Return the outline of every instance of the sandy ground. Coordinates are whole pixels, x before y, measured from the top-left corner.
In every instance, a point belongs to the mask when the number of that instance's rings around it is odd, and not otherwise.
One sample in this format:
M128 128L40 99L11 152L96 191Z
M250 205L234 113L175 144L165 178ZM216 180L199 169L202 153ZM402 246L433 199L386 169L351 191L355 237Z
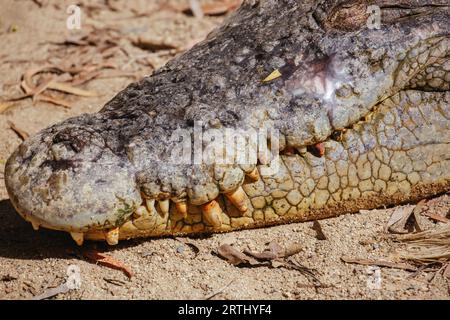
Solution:
M320 221L327 240L318 240L311 223L295 224L216 235L207 238L136 240L121 243L114 247L89 242L82 248L77 247L68 234L43 230L36 232L15 213L8 199L3 180L4 162L21 140L10 127L11 123L30 135L53 123L84 112L96 112L107 101L134 79L150 73L176 54L204 37L213 28L223 20L223 16L196 18L173 9L187 5L186 1L109 1L110 6L105 5L106 1L78 1L82 6L82 30L75 31L66 29L68 1L23 1L1 0L0 17L0 101L23 95L19 85L23 74L32 68L82 59L77 54L78 46L55 44L79 37L93 26L103 30L110 26L120 33L116 40L117 48L111 60L122 75L110 73L108 78L98 78L78 86L102 94L95 97L82 97L66 94L56 95L71 103L71 108L66 108L36 99L26 98L8 104L7 109L0 113L0 299L29 299L65 282L69 265L79 266L81 281L81 288L55 296L59 299L202 299L216 293L214 299L450 299L449 284L440 272L411 272L398 269L380 268L344 263L340 257L369 258L395 261L398 245L385 233L385 227L393 209L377 210ZM264 266L251 268L233 266L213 253L221 243L233 244L240 249L262 250L272 240L282 245L301 244L302 250L294 259L315 271L323 286L316 288L310 280L298 271ZM91 248L103 252L121 261L134 272L130 280L123 272L94 264L82 255ZM145 50L131 44L136 37L152 38L150 42L162 44L164 48ZM443 196L435 201L448 212L450 205L449 196ZM94 53L90 60L106 59Z

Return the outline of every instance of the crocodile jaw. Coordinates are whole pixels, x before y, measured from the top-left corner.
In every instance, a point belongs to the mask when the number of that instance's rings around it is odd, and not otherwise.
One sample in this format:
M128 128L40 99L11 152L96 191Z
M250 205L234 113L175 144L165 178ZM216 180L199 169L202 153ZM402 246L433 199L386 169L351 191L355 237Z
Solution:
M427 97L421 90L448 91L448 81L428 81L426 73L424 82L414 75L422 73L422 65L414 66L425 53L425 64L444 66L447 58L449 25L445 9L434 9L417 20L387 21L380 30L368 30L355 19L348 19L348 7L333 1L317 4L311 1L280 9L276 1L245 2L240 12L206 41L172 62L152 76L130 86L110 101L99 114L74 118L45 130L22 145L8 160L5 177L8 191L15 208L34 225L72 232L77 243L82 243L81 233L88 238L103 239L114 245L119 238L221 231L317 218L414 199L419 194L430 195L447 189L448 128L446 119L448 95ZM282 170L271 177L261 177L257 182L249 183L248 179L257 179L260 167L232 165L220 171L214 166L179 166L170 164L166 157L173 146L167 138L178 128L188 129L197 121L202 121L207 127L256 128L264 121L280 133L279 147L282 161L279 166L299 173L299 178ZM409 136L387 117L401 102L403 111L410 104L412 124L402 118L405 110L393 117L414 133ZM414 118L424 105L435 116L431 122ZM405 140L411 146L427 144L434 148L417 147L419 151L410 155L401 147ZM237 34L252 41L235 45L228 40ZM351 13L361 14L366 9L349 1ZM198 72L217 63L231 67L205 72ZM419 97L405 97L405 89L419 89ZM398 163L408 164L405 172L395 168ZM337 145L333 142L336 132L341 140ZM421 136L424 127L430 132ZM364 39L354 43L355 36ZM259 155L260 164L267 161ZM286 24L289 28L273 27ZM363 136L360 128L368 130Z

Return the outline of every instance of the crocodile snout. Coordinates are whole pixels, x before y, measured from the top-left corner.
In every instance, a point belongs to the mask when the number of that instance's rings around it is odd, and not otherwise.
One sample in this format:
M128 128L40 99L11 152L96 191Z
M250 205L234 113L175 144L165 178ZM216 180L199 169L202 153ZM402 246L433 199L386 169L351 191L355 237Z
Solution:
M13 204L19 213L36 228L40 226L53 229L68 231L76 235L94 229L110 230L120 225L130 216L141 201L140 192L135 188L134 175L127 161L106 147L102 137L87 126L83 127L67 124L61 124L44 131L23 143L10 157L6 166L6 186Z

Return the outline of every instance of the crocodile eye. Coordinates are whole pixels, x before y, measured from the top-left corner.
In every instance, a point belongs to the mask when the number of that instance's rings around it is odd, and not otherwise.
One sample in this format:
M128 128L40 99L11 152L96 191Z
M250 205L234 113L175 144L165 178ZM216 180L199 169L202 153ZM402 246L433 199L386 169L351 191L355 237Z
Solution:
M447 10L450 6L447 0L429 0L421 2L415 1L378 0L338 0L336 1L327 1L317 7L313 14L316 21L326 30L354 31L364 28L370 18L374 13L373 8L378 8L379 17L381 24L389 24L406 21L435 12L437 10Z
M368 6L367 3L361 3L361 1L349 1L332 9L327 18L325 23L329 29L336 29L346 31L352 31L357 30L366 25L369 15L367 11Z

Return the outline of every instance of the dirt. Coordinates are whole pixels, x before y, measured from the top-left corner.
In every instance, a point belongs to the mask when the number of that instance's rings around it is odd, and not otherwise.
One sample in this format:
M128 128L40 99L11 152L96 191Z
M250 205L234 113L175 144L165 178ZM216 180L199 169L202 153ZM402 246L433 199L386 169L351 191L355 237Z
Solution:
M450 299L449 281L439 272L429 270L414 272L398 269L343 263L341 256L399 261L396 254L400 247L386 231L386 225L394 209L374 210L319 221L323 234L318 238L312 222L286 225L214 235L204 238L175 239L171 238L124 241L112 248L102 243L87 243L80 249L66 233L44 230L37 232L16 214L9 201L3 180L4 164L9 154L21 143L21 138L10 127L10 123L29 134L33 134L46 126L81 113L98 111L106 102L133 80L148 74L174 56L204 38L225 16L208 16L197 18L177 10L187 5L188 1L81 1L82 30L68 30L66 25L68 1L21 1L3 0L0 13L0 109L7 107L0 115L0 299L29 299L65 282L69 265L79 266L81 285L78 289L57 295L56 299L202 299L215 294L213 299ZM100 93L97 97L81 97L64 93L52 94L71 103L71 109L29 98L7 103L1 102L21 95L20 82L24 71L50 63L79 62L79 49L76 45L58 44L88 31L93 25L97 28L95 33L102 35L107 26L119 31L117 46L118 50L110 60L115 64L115 68L128 76L116 77L111 72L108 78L98 78L77 87ZM240 249L263 250L272 240L283 246L300 243L302 250L293 258L315 273L323 286L318 287L299 271L265 266L251 268L234 266L214 254L220 244L232 244ZM120 261L133 271L133 275L130 279L121 271L98 265L87 259L84 253L93 249L105 253ZM431 200L430 210L450 212L449 196L445 195ZM153 44L162 44L162 49L145 50L132 44L138 36ZM93 60L100 58L93 45ZM112 70L101 70L105 77Z

